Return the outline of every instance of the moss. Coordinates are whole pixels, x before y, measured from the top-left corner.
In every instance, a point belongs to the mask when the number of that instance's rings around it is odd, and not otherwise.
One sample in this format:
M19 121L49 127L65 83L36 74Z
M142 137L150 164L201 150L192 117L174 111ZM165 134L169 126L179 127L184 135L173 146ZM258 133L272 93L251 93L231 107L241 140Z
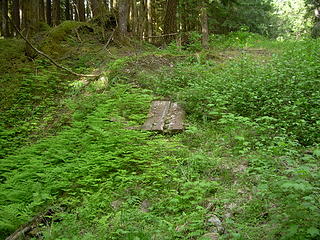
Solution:
M25 48L25 44L23 40L15 39L0 39L0 71L1 73L5 73L11 70L17 64L13 64L13 62L16 63L23 62L26 60L26 56L24 54Z
M64 21L64 22L49 31L49 32L46 39L42 44L41 49L45 52L51 56L56 57L58 57L65 54L70 51L70 43L72 46L72 42L76 43L78 42L78 38L77 34L81 34L85 31L82 29L89 29L93 32L93 27L88 23L79 22L71 21Z
M55 42L57 42L67 40L68 37L77 29L82 26L88 26L89 24L87 23L71 21L65 21L58 26L52 29L49 34L48 39L50 39Z

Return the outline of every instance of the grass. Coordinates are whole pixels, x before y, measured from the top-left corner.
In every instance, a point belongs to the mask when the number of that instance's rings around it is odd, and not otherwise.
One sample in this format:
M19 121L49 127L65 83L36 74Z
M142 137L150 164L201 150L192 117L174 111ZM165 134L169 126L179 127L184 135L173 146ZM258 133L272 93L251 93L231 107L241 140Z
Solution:
M204 239L206 233L217 233L220 239L317 239L319 235L319 160L320 156L319 137L319 69L318 40L288 43L274 42L246 33L235 33L228 37L212 37L212 48L206 52L199 52L197 39L184 49L172 45L163 51L156 50L109 60L105 79L93 82L84 89L81 82L61 81L56 72L56 84L65 84L66 88L57 94L61 99L51 98L52 105L61 107L51 109L48 114L30 115L28 123L38 123L37 117L46 116L58 124L52 127L54 134L42 135L47 128L45 123L37 140L28 145L24 140L13 148L8 144L20 141L5 124L2 129L2 140L7 148L0 163L0 234L3 239L20 226L36 215L50 209L53 214L27 236L34 239ZM146 116L151 99L169 97L183 104L188 114L186 131L177 135L160 135L130 129L142 124ZM30 95L25 95L26 107L33 108L38 103L30 100L35 94L30 90L38 78L31 78L26 88ZM43 89L56 89L44 78L50 74L42 69ZM260 55L244 50L263 48L269 56ZM231 58L218 58L221 51L225 54L231 50L238 53ZM74 65L83 65L88 57L85 53ZM13 117L9 117L16 127L26 126L15 122ZM49 106L44 100L39 106ZM114 55L123 53L115 50ZM11 108L14 114L18 108ZM27 130L24 136L29 137ZM61 112L63 117L57 117Z

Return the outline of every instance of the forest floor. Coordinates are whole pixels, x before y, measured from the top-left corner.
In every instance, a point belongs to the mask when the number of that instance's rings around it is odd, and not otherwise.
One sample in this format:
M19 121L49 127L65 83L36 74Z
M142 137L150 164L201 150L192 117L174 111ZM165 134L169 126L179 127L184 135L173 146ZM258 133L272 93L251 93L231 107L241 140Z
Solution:
M276 42L253 34L241 32L223 36L212 36L210 49L202 50L198 37L183 48L172 44L163 49L130 41L130 46L124 47L114 42L104 49L105 41L96 34L81 32L80 39L70 30L74 27L65 24L43 35L42 43L38 47L75 71L89 73L99 69L103 74L97 79L76 78L60 71L39 56L30 61L24 54L25 44L19 40L0 40L1 81L0 156L0 239L4 239L18 229L25 229L22 239L118 239L139 240L160 239L320 239L319 169L320 147L319 143L320 121L319 40ZM133 129L145 122L151 101L157 99L171 99L183 105L187 114L185 131L178 134L160 134Z

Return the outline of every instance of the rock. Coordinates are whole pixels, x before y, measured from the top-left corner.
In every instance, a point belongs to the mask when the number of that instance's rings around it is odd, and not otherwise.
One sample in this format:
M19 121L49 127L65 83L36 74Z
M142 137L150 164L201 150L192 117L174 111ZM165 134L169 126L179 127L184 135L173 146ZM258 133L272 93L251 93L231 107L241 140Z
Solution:
M121 207L122 201L118 200L115 200L117 201L113 201L111 204L111 207L115 210L117 210Z
M148 200L144 200L140 205L140 207L141 211L146 213L150 211L151 204L150 203Z
M211 240L218 240L219 238L219 234L215 233L208 233L204 234L201 238L203 240L208 240L206 239Z
M223 228L221 220L215 215L213 214L209 214L208 217L209 217L207 221L211 225L210 230L211 232L216 233L222 233L224 232L224 228Z

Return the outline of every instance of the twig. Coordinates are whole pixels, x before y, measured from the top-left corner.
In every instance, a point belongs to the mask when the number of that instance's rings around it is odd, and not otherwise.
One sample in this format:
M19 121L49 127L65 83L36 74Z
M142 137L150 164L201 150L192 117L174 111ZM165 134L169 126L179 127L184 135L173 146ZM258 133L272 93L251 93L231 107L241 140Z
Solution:
M101 75L94 75L80 74L73 71L61 65L55 61L53 59L43 52L39 50L35 47L32 44L19 30L8 15L6 15L6 17L15 29L17 32L25 41L31 48L39 54L43 56L48 59L51 63L57 67L62 69L66 71L67 72L71 73L73 75L81 77L98 77Z

